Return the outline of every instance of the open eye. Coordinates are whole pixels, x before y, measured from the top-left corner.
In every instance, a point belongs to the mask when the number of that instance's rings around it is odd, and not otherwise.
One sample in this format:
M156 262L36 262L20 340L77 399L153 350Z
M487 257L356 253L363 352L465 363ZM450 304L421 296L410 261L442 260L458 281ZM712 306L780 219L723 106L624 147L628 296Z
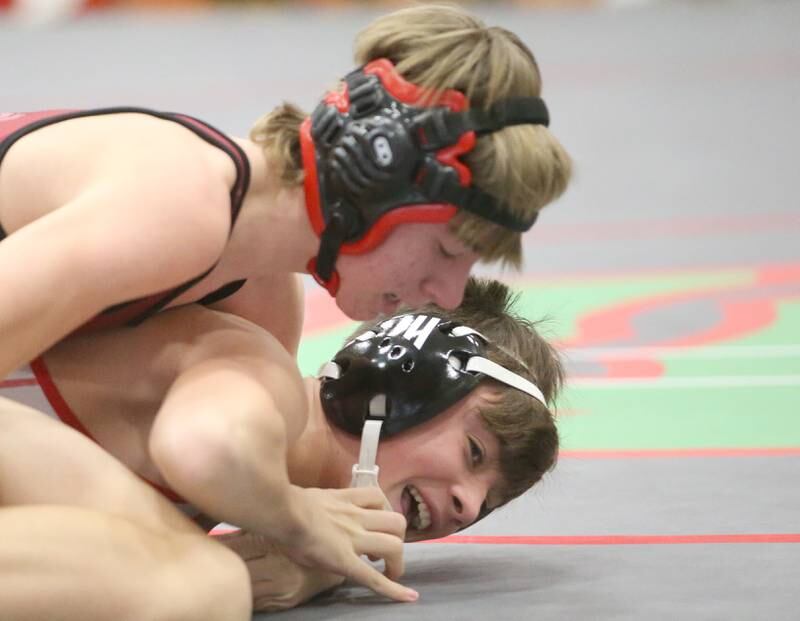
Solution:
M470 453L470 458L472 466L479 466L484 460L484 455L483 450L479 443L470 437L469 439Z

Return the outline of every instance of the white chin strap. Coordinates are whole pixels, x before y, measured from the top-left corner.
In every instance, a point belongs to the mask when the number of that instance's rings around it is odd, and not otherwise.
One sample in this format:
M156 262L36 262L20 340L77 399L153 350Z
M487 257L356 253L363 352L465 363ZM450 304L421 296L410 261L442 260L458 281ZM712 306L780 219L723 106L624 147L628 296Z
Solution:
M364 425L362 432L359 456L359 462L353 465L350 487L368 487L372 486L379 487L378 480L378 476L380 468L376 465L377 453L381 430L383 421L377 420L367 420Z
M477 356L472 356L467 362L465 369L468 372L479 372L500 382L527 394L536 399L546 406L546 401L544 396L540 389L531 382L517 374L488 359ZM460 369L460 361L456 362L452 358L450 363Z
M379 487L378 480L379 468L376 464L378 446L383 420L368 419L363 425L359 455L359 462L353 465L350 487L368 487L372 486ZM370 401L369 412L371 416L385 418L386 412L386 394L378 394ZM323 378L338 379L341 374L341 369L335 362L331 361L325 364L318 373L318 377Z

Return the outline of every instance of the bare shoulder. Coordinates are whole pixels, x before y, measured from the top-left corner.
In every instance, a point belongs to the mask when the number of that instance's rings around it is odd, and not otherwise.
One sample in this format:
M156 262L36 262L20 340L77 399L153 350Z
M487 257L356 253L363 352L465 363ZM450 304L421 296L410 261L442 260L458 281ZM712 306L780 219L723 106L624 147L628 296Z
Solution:
M150 211L164 214L205 205L204 215L212 221L217 213L225 221L221 227L226 235L229 215L229 193L235 174L233 162L222 151L177 122L141 113L120 113L75 118L44 127L30 133L15 143L3 161L3 186L10 205L28 205L8 214L11 228L17 228L84 195L103 189L110 189L114 196L114 212L121 213L128 209L142 215ZM44 178L58 182L41 183Z
M98 307L167 289L193 277L214 265L226 247L231 225L230 191L235 177L234 163L225 153L177 123L143 114L124 113L72 119L35 131L15 145L3 162L0 199L3 227L11 233L34 221L41 222L37 244L45 248L56 248L51 238L75 250L70 256L69 270L87 276L84 295L97 300Z
M225 234L229 226L230 204L230 190L235 178L235 167L230 157L217 147L204 140L189 129L175 122L140 114L129 114L96 121L108 120L110 126L105 131L118 134L119 140L109 142L100 149L107 154L97 166L104 179L127 185L139 195L146 193L146 207L159 204L176 210L190 209L203 214L203 218L221 216L225 221Z
M275 337L266 330L248 319L197 304L188 304L163 311L150 318L130 333L131 337L147 343L157 341L161 341L167 344L186 346L201 351L202 356L264 354L275 348L286 352Z
M168 310L146 321L148 334L143 338L148 343L172 343L179 346L175 349L180 352L179 366L185 368L213 360L228 360L247 372L263 377L264 373L293 382L301 382L301 377L294 358L274 335L260 326L245 318L194 304Z
M232 371L239 379L246 379L250 385L266 392L280 412L304 412L307 406L307 400L301 374L294 358L277 338L268 331L245 318L195 305L167 311L165 316L175 312L172 323L181 325L184 332L181 358L176 369L178 374L198 368L225 370L221 377ZM300 424L306 418L300 417L293 420ZM226 390L221 384L219 390Z

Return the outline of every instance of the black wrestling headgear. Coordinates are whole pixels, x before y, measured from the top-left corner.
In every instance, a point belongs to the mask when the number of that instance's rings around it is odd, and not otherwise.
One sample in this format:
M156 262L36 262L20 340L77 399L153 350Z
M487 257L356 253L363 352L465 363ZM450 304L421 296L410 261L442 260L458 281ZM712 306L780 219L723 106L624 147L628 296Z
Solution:
M403 222L448 222L460 208L514 231L523 232L533 225L537 214L526 220L514 216L493 197L472 184L472 171L458 158L474 148L477 135L490 133L511 125L526 124L549 125L549 115L543 100L537 97L513 98L497 102L487 110L470 109L464 93L454 90L430 93L402 78L388 59L378 59L346 75L344 92L328 94L301 126L300 137L305 180L306 205L313 229L320 238L319 255L308 264L309 272L335 296L339 279L334 268L339 253L361 254L379 245L396 225Z
M469 394L487 376L525 392L545 404L543 394L536 386L524 378L489 360L484 355L489 340L470 328L433 316L418 314L401 314L381 322L347 343L321 371L320 397L325 413L335 425L355 435L360 434L367 419L383 421L381 436L388 437L431 419Z

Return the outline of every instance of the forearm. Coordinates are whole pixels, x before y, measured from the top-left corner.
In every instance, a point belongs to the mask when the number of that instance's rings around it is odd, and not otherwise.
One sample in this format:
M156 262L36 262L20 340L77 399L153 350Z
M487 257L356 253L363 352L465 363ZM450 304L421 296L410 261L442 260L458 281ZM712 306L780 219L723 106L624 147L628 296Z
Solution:
M0 349L0 379L40 354L91 316L93 304L82 294L77 275L68 273L66 267L69 263L68 259L49 261L43 258L40 249L31 250L22 233L9 237L0 244L0 281L3 293L0 303L0 341L3 345Z

